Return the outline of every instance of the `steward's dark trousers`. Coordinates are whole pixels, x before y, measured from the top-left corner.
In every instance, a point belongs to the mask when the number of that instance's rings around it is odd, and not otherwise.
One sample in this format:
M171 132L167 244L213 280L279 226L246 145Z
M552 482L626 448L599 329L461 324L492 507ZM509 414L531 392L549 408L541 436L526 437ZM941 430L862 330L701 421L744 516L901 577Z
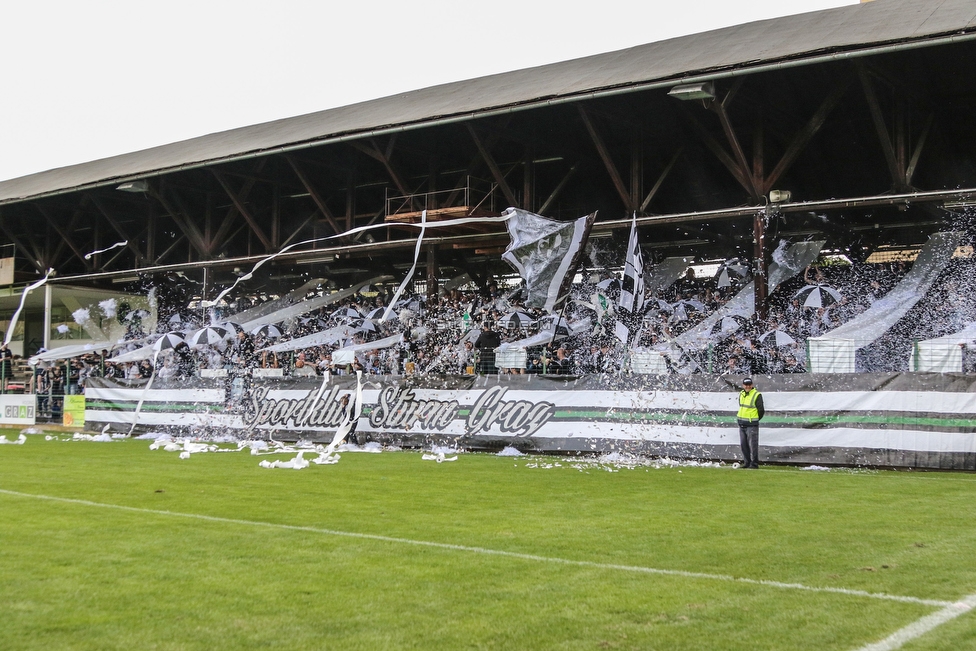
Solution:
M741 420L738 421L740 434L740 441L742 453L744 459L743 464L746 466L759 466L759 421L752 422Z

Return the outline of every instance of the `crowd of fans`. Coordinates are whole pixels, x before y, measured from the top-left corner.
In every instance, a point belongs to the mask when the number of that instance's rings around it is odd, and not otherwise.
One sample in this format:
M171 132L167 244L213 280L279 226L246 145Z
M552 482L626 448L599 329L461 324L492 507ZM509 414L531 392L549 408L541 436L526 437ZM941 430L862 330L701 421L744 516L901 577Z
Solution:
M662 352L667 371L742 374L803 373L807 367L805 341L855 318L903 278L911 263L813 265L771 294L767 319L740 319L727 328L717 323L706 347L683 353L673 345L674 340L716 312L749 282L747 273L723 273L700 279L691 270L669 287L645 298L645 313L633 316L628 324L633 337L627 347L614 335L615 309L619 290L610 278L574 285L571 298L557 316L526 307L522 289L501 290L495 282L480 290L452 289L426 299L416 296L397 303L386 321L381 318L388 297L381 293L357 297L279 325L282 333L255 334L238 329L217 345L197 346L180 343L151 360L119 362L113 357L153 340L135 327L129 332L130 344L112 353L105 350L54 363L40 363L34 368L30 390L39 394L80 393L89 377L133 379L189 377L224 370L229 377L258 374L303 377L352 373L404 375L423 374L569 374L613 373L629 368L634 348ZM976 319L971 261L954 261L943 275L922 320L930 337L956 331ZM346 325L344 336L306 348L272 353L269 346ZM801 289L812 285L834 288L841 297L818 307L804 307ZM556 325L557 336L547 343L522 347L518 343ZM175 316L156 327L160 333L181 325L188 332L201 326ZM401 334L400 342L383 348L369 348L370 342ZM355 356L336 354L336 349L357 344ZM944 300L947 292L964 300Z

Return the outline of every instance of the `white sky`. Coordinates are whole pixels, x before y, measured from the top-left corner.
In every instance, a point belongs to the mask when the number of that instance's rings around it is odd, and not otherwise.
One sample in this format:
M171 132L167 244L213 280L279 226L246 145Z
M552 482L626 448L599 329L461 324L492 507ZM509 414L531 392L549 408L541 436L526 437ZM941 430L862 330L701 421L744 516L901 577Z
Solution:
M462 0L369 1L248 0L7 1L0 3L0 98L0 180L141 149L227 129L320 110L428 86L574 58L756 20L852 4L857 0L600 0L590 3L496 0L475 3Z

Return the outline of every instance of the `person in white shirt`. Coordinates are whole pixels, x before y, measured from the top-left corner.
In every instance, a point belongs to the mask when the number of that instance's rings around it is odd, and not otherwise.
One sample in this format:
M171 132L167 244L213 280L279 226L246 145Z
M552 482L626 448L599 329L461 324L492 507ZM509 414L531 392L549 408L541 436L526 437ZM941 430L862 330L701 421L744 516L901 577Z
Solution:
M163 366L157 371L157 377L163 379L176 377L177 373L177 368L174 360L172 356L170 356L165 359Z

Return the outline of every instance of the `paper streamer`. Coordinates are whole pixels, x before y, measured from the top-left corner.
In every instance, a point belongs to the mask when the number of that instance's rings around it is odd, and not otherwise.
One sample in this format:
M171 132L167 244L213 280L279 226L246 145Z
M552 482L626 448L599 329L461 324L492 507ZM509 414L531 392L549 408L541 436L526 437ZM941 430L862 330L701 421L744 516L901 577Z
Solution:
M335 449L340 445L342 441L348 434L360 418L362 406L362 394L363 388L362 371L357 371L357 384L354 409L351 415L348 414L346 419L337 430L332 440L326 448L314 462L318 464L329 464L337 462L338 456L334 454Z
M399 301L402 293L413 277L418 263L421 248L427 225L426 220L427 213L426 209L422 211L421 220L421 229L416 244L413 264L388 304L382 316L378 321L383 322L388 320L395 304Z
M128 434L131 436L138 421L138 417L144 402L146 396L151 387L156 376L156 368L159 355L162 351L154 351L152 359L152 371L149 380L141 393L135 409L133 413L132 422Z
M84 257L85 260L89 260L95 255L106 252L113 249L128 245L128 241L126 240L124 241L118 242L106 248L94 251L87 254Z
M325 237L306 240L289 245L257 262L250 272L240 277L229 287L224 290L212 301L205 301L201 304L206 308L215 306L241 282L252 278L255 271L268 262L296 247L350 236L376 229L387 228L389 224L376 224L357 227L340 234ZM408 227L420 228L421 232L415 251L414 269L416 265L420 249L420 244L424 233L427 228L435 228L448 227L472 223L503 223L511 219L507 214L500 217L475 217L426 223L426 209L422 214L422 220L420 224L405 223L397 225ZM389 317L389 307L382 317L384 321ZM413 273L413 268L408 276L409 279Z
M20 303L17 309L11 318L9 327L4 339L4 345L9 344L13 335L17 322L22 311L28 294L35 289L40 287L45 284L54 272L54 268L49 268L42 279L26 287L22 294Z

